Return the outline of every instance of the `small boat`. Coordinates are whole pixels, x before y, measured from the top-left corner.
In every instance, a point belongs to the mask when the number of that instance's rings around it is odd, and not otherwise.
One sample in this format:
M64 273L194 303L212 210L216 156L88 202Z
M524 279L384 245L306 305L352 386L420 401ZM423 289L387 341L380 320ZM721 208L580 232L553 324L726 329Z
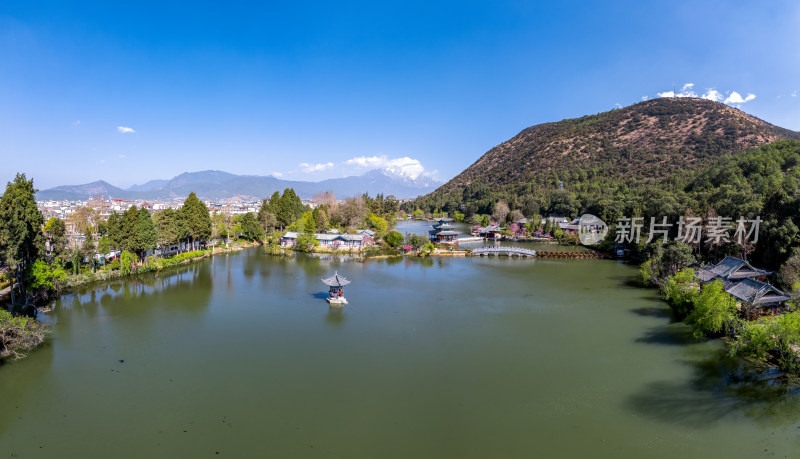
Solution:
M348 284L351 282L339 274L335 271L334 275L328 278L322 279L323 282L330 287L329 291L329 295L326 299L327 302L332 305L340 305L349 304L343 294L343 286Z

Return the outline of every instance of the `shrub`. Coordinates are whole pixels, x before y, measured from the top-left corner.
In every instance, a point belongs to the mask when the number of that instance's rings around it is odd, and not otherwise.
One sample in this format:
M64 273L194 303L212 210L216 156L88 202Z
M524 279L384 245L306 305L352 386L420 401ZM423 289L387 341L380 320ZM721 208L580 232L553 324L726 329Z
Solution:
M28 352L44 342L50 330L46 326L27 316L15 316L0 308L0 359L12 357L16 359L24 358Z
M394 248L400 246L404 241L404 237L399 231L393 230L386 235L385 240L389 246Z
M661 287L662 292L665 300L669 303L678 319L682 319L688 316L692 311L694 307L694 303L699 294L699 286L694 270L690 268L686 268L672 276L668 277Z
M697 337L704 335L714 336L722 334L731 322L735 320L737 309L734 301L724 289L722 282L716 280L705 285L700 293L694 302L694 308L685 321L695 327L694 334Z
M131 273L133 268L136 261L136 256L128 251L122 251L119 259L122 272L126 275Z
M658 273L656 269L656 262L654 258L651 258L646 261L640 265L639 272L639 278L642 285L648 287L656 285L656 281L658 276Z

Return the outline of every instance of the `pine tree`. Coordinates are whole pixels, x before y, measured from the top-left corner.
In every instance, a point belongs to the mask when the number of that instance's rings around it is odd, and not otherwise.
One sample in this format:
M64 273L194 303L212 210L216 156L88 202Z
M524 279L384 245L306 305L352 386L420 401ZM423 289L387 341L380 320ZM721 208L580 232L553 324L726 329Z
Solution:
M34 195L38 191L33 188L33 180L26 180L25 174L17 174L13 182L8 183L5 192L0 199L0 264L8 264L15 273L15 277L19 278L20 273L37 259L45 252L44 237L41 230L44 223L43 216L37 207ZM12 305L15 305L14 288L13 282L11 292Z
M212 228L210 215L208 209L204 203L197 198L196 194L193 191L185 201L180 211L186 225L187 233L187 242L190 238L194 249L197 247L197 242L208 239L211 235Z
M157 243L157 232L154 224L148 210L142 207L138 212L133 246L132 248L138 252L141 259L143 260L146 252L155 248Z
M264 199L258 213L258 221L263 229L265 234L268 234L275 226L277 224L277 220L271 205L270 202Z

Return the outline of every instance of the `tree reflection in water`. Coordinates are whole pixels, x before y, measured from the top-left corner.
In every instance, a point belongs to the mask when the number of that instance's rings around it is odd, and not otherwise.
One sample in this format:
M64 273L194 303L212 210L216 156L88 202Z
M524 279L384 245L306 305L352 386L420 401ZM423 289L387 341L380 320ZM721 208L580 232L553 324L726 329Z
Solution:
M692 366L693 376L685 382L661 381L650 383L642 390L630 396L626 403L627 407L635 412L660 421L690 426L696 428L708 427L732 417L744 416L766 426L781 427L800 421L800 388L785 381L778 372L771 370L757 371L750 363L729 357L723 350L716 350L698 360L688 360L683 363Z

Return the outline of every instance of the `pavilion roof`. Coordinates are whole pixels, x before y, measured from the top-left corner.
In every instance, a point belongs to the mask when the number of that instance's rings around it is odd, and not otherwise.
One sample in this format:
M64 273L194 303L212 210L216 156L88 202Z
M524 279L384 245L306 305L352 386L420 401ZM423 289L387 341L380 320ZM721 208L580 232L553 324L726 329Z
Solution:
M703 267L700 276L701 280L706 280L703 278L711 279L718 277L725 280L737 280L763 276L772 273L768 271L754 267L742 259L727 256L717 264Z
M792 297L773 286L769 284L751 279L745 279L731 284L724 290L740 301L756 306L764 306L784 302L792 299Z
M335 271L334 275L328 278L321 279L326 285L334 287L340 287L348 284L352 281L347 280L347 279L340 275Z

